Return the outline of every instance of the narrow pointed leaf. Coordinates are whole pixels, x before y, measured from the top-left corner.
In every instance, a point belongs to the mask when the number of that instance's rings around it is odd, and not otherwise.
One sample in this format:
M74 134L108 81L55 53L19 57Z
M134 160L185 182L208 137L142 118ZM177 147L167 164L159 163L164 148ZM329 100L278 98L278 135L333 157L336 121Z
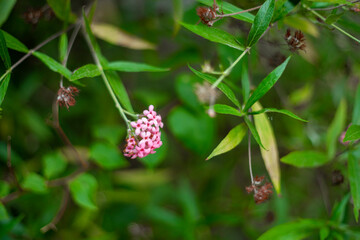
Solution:
M295 151L281 158L281 162L289 164L297 167L304 168L311 168L321 166L325 164L329 161L329 159L324 153L315 151Z
M67 54L68 48L68 39L66 33L65 33L61 35L59 43L59 56L60 62L63 62Z
M214 106L214 110L216 113L223 114L227 114L241 117L241 116L245 115L243 113L236 109L230 106L222 104L215 104Z
M336 147L338 140L338 138L343 130L345 126L347 108L347 104L344 98L340 103L336 112L333 120L328 130L326 138L326 144L328 152L328 157L332 159L335 155L336 151Z
M49 69L55 72L59 73L65 77L70 80L71 78L71 74L70 70L69 70L61 64L52 58L47 55L43 53L37 52L33 52L33 55L43 62Z
M351 125L348 129L347 131L344 139L343 142L350 141L352 141L360 139L360 125Z
M181 22L181 25L192 32L210 41L226 45L233 48L243 51L245 50L245 47L237 41L235 37L229 33L226 32L220 29L218 29L214 27L209 27L202 24L194 25Z
M84 78L92 78L100 75L101 73L97 66L93 64L87 64L75 70L73 74L72 75L70 80L73 81L78 80Z
M0 30L0 32L2 32L6 42L7 47L10 49L21 52L26 53L30 50L22 43L17 39L8 33L2 30Z
M0 27L6 21L12 10L16 2L16 0L0 0Z
M252 135L256 141L259 146L264 149L267 150L262 143L258 132L255 126L254 125L247 116L244 116L245 123L246 123Z
M75 15L71 12L71 8L69 7L70 1L68 0L47 0L47 2L58 18L63 21L71 22L75 22L76 20L76 15Z
M277 0L275 3L275 8L272 21L275 22L283 18L287 15L299 4L300 0Z
M293 113L287 110L282 109L268 108L264 108L258 111L254 111L254 108L253 111L247 114L251 115L255 115L268 112L272 113L272 112L276 113L280 113L288 116L300 121L307 122L309 121L303 119L299 117Z
M9 69L11 66L11 62L10 57L8 52L8 48L6 42L6 41L2 32L0 32L0 56L3 62L6 69Z
M226 14L239 12L245 10L226 2L222 1L220 4L219 2L221 10ZM251 23L253 23L255 16L252 14L248 12L244 12L246 13L243 13L231 16L231 17L235 18L239 20L245 21ZM196 0L199 2L208 6L212 7L214 2L213 0Z
M351 195L353 200L354 210L354 214L356 221L357 222L358 222L360 207L360 174L359 176L360 170L360 163L358 158L357 158L350 152L348 156L348 176L350 184Z
M291 57L290 55L284 62L275 69L264 79L262 81L254 91L252 95L250 97L248 101L247 101L243 111L245 112L249 110L250 107L262 97L271 89L281 76L285 69Z
M0 106L1 106L4 100L8 87L11 75L10 73L1 81L0 86Z
M242 63L242 73L241 77L242 91L244 102L247 102L249 98L250 94L250 81L248 71L248 64L247 57L245 56Z
M86 173L80 175L70 182L69 186L72 197L76 203L80 206L88 209L93 210L97 209L97 206L95 204L95 196L97 188L97 181L95 177L90 174Z
M270 122L267 117L266 113L263 114L255 115L254 120L255 126L259 134L261 141L265 148L266 149L260 148L262 157L264 161L266 168L272 182L277 193L280 194L281 187L280 184L280 176L281 178L280 169L278 149L273 129ZM258 101L253 106L253 111L261 111L262 107Z
M246 128L244 124L239 124L231 130L215 149L212 152L206 159L207 161L215 156L225 153L235 148L242 140L246 133Z
M140 63L124 61L115 61L117 62L112 62L108 63L105 67L105 70L111 70L123 72L160 72L167 71L170 69L166 68L162 68L149 65L144 63Z
M337 223L343 223L345 217L346 211L346 206L348 205L350 197L350 193L348 194L346 194L339 203L335 204L331 215L331 221L333 221Z
M238 107L240 107L240 104L234 93L225 83L221 82L217 87L218 88ZM207 81L211 84L215 83L217 79L214 77L210 75L202 73L194 69L190 66L188 66L193 73L199 77Z
M250 47L254 45L260 38L265 31L266 31L270 24L273 16L275 4L275 0L266 0L259 10L255 17L254 21L249 33L248 38L248 46Z

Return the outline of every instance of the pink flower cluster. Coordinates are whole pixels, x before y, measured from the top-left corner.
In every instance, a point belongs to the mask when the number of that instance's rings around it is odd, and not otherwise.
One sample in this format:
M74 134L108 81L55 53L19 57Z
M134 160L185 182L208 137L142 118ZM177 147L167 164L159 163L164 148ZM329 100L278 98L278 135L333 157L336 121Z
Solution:
M124 156L129 157L133 159L137 157L142 158L148 155L156 152L154 150L158 148L162 145L160 128L163 128L163 123L160 115L157 114L154 110L154 106L150 105L148 110L144 110L141 118L136 121L131 122L131 125L134 130L135 131L130 133L127 139L127 145L124 151Z

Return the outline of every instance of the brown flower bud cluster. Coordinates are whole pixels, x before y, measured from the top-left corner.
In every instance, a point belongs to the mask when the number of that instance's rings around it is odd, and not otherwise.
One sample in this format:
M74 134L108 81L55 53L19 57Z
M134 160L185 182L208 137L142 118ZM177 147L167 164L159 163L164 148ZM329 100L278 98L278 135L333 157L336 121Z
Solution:
M249 193L254 192L254 199L256 204L259 204L264 202L268 200L273 192L272 189L273 187L271 183L267 182L263 183L265 177L263 176L260 177L256 176L252 185L246 187L246 191Z
M306 47L304 34L300 31L296 31L294 35L291 34L291 30L289 29L287 29L287 31L285 35L285 39L289 47L290 51L295 52L302 49L304 52Z
M65 87L61 87L58 91L58 94L57 101L61 107L64 106L66 106L68 110L70 106L74 106L76 102L74 96L78 95L79 91L76 87L70 86L66 88Z

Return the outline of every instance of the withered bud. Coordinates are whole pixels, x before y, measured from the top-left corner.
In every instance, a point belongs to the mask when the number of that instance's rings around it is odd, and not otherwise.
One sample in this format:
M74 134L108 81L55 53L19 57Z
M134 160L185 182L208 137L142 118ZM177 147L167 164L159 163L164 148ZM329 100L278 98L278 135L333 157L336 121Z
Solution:
M203 82L202 84L198 83L195 84L195 93L198 99L201 103L209 103L211 99L215 101L220 95L220 92L216 88L212 88L210 84L207 82Z
M287 29L287 31L285 35L285 39L289 47L290 51L295 52L302 49L304 52L306 47L304 34L300 31L296 31L294 35L291 35L291 30L289 29Z
M76 87L70 86L66 88L65 87L61 87L58 91L57 96L58 94L57 101L61 107L64 106L66 106L68 110L70 106L74 106L76 102L74 96L78 95L79 91Z
M344 181L344 177L340 170L334 170L332 173L332 185L334 186L342 184Z
M198 16L199 16L202 23L210 27L213 25L214 21L215 20L217 15L216 14L216 10L210 7L198 7L196 10Z
M267 182L262 185L261 185L264 180L265 177L263 176L260 177L256 176L252 185L248 186L245 188L248 193L254 192L254 199L256 204L259 204L264 202L268 200L273 192L272 189L273 187L271 183Z

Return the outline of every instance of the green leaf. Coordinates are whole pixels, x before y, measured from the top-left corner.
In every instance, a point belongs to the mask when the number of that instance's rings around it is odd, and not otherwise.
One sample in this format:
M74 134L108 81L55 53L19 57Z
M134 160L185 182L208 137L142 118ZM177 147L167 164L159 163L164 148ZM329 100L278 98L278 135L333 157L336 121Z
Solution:
M215 112L221 114L227 114L242 117L244 114L238 110L230 106L222 104L215 104L214 107Z
M133 113L134 111L130 101L129 97L125 88L120 78L116 72L112 71L105 71L105 74L115 94L125 109Z
M244 102L247 102L249 98L250 94L250 81L248 71L248 63L246 55L243 59L242 65L241 80L242 87L242 91Z
M223 11L225 15L226 14L239 12L245 10L226 2L224 2L224 1L219 4L220 6L221 11ZM253 23L255 16L252 14L248 12L245 12L245 13L234 15L232 16L230 16L239 20L245 21L251 23ZM208 6L212 7L214 2L213 0L196 0L199 2Z
M262 143L266 149L260 148L262 157L264 161L267 171L270 177L275 189L279 195L281 190L280 180L281 176L280 171L280 167L278 149L273 129L271 124L266 114L254 115L254 123ZM253 106L253 110L257 111L261 111L262 107L258 101Z
M288 239L295 240L300 240L305 239L310 236L316 233L320 229L325 226L326 226L326 222L322 220L310 219L302 219L297 221L287 223L276 226L272 228L260 236L257 240L290 240Z
M233 102L236 106L240 108L240 104L236 97L234 93L225 83L221 82L222 83L219 83L217 87ZM210 75L202 73L194 69L190 66L188 66L193 73L199 77L207 81L211 84L215 83L217 79L214 77Z
M60 20L73 23L74 22L76 21L76 15L74 15L71 11L71 7L70 9L69 5L71 1L69 0L47 0L47 2L54 12L55 14Z
M5 207L0 201L0 221L5 220L9 218Z
M290 55L284 62L275 69L264 79L262 81L254 91L247 102L246 103L244 108L243 111L244 112L248 111L251 106L267 93L274 85L281 76L285 69L291 57Z
M57 176L63 172L66 168L67 164L66 160L64 158L63 154L59 151L56 152L48 154L43 157L43 164L44 168L43 169L45 177L49 179L53 178Z
M11 62L6 43L6 41L2 32L0 32L0 56L2 60L4 63L6 69L9 69L11 66Z
M181 26L180 27L180 22L181 22L183 18L183 14L184 12L182 0L172 0L173 6L173 13L174 23L173 36L176 36L178 32L179 31Z
M88 173L85 173L80 175L73 180L71 181L69 185L71 194L75 202L80 206L88 209L93 210L97 209L97 206L95 204L95 196L98 184L96 178Z
M309 121L303 119L299 117L293 113L287 110L282 109L268 108L264 108L258 111L254 111L247 113L250 115L257 115L263 113L269 112L280 113L288 116L300 121L307 122Z
M343 142L350 141L352 141L360 139L360 125L351 125L346 132L345 138L344 138Z
M208 160L216 156L227 152L233 149L238 145L239 145L246 133L246 128L244 124L239 124L231 130L219 144L206 159L207 160Z
M7 19L10 14L12 9L14 6L16 2L16 0L0 0L0 28L2 25Z
M49 69L62 75L68 79L70 80L71 78L71 74L70 70L69 70L61 64L52 58L48 56L45 54L38 52L33 52L33 55L43 62Z
M270 23L273 16L275 4L274 5L275 0L266 0L259 10L257 14L256 15L248 36L248 46L250 47L254 45L260 38L265 32L269 26Z
M41 176L35 173L31 173L26 176L22 185L23 188L32 192L39 193L46 193L47 191L47 187L45 179Z
M1 106L5 97L9 83L11 75L10 73L8 74L7 74L0 84L0 106Z
M103 143L96 143L91 146L90 151L90 158L97 164L105 169L109 169L110 170L123 167L127 165L127 162L118 149L117 146L112 145Z
M345 0L310 0L308 1L315 2L321 2L335 4L350 4L350 2Z
M101 75L101 72L96 65L92 64L87 64L75 70L72 75L70 80L73 81L78 80L84 78L92 78Z
M119 143L126 133L126 128L121 126L122 125L108 125L104 124L106 125L101 125L94 127L93 132L94 137L95 137L98 139L105 140L109 143L113 145L117 145Z
M352 124L359 125L360 125L360 85L359 83L356 92L354 106L352 116Z
M360 206L360 177L359 172L360 174L360 168L359 159L358 159L350 152L348 156L348 176L350 184L351 195L353 200L354 210L354 214L356 221L357 222L358 222Z
M258 132L255 126L254 125L247 116L244 116L244 120L248 127L252 135L260 147L266 150L267 150L262 143Z
M326 138L326 144L329 158L333 158L335 156L336 150L336 145L338 141L338 138L343 130L345 126L347 107L347 105L345 99L342 99L335 114L335 116L328 130Z
M10 190L10 184L8 182L1 180L0 181L0 197L3 197L9 194Z
M85 28L86 32L91 44L94 48L95 52L97 56L100 60L101 61L102 57L103 59L101 51L97 43L94 35L90 26L90 24L88 18L86 16L84 9L83 10L83 16Z
M142 63L131 62L125 61L115 61L117 62L112 62L108 63L105 67L105 70L111 70L123 72L160 72L166 71L170 70L167 68L163 68L157 67Z
M298 167L303 168L301 167L310 168L321 166L325 164L330 160L324 153L316 151L294 151L285 156L281 158L281 162L289 164Z
M349 202L350 197L350 193L344 196L340 202L335 204L331 215L331 221L338 223L343 223L345 217L346 211L346 207Z
M336 23L344 14L344 12L343 12L339 14L332 14L326 18L325 23L330 25Z
M10 49L25 53L27 53L29 50L26 46L17 39L8 33L2 30L0 30L2 33L4 37L6 42L6 46Z
M60 62L63 62L67 54L68 48L68 39L66 33L65 33L61 35L59 43L59 56Z
M220 29L218 29L214 27L209 27L204 25L200 25L200 24L196 25L188 24L181 22L181 25L192 32L210 41L226 45L233 48L243 51L245 50L245 47L239 43L234 36Z
M328 226L323 226L325 227L321 227L319 231L320 239L321 240L326 240L326 239L329 235L330 234L330 230Z
M288 14L297 6L300 1L301 0L277 0L275 3L275 9L272 21L275 22L283 18Z

